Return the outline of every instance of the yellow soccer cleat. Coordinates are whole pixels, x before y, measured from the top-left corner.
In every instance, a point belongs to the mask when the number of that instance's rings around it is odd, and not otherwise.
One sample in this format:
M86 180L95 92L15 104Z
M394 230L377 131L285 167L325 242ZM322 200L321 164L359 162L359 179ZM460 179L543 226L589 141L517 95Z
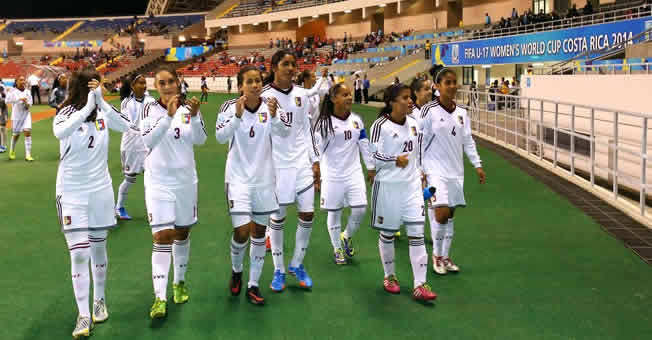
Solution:
M35 159L31 156L26 156L25 159L25 161L29 162L33 162L34 160Z
M173 284L174 302L177 304L181 304L185 303L189 300L188 291L184 281L181 281L177 284Z
M156 298L153 305L152 306L150 312L150 318L153 319L158 319L163 318L166 316L167 312L167 305L166 301Z
M16 157L15 151L10 151L9 156L9 160L14 160Z
M75 328L72 333L73 339L77 339L81 337L89 337L92 326L92 325L91 321L89 317L82 317L80 314L77 319Z

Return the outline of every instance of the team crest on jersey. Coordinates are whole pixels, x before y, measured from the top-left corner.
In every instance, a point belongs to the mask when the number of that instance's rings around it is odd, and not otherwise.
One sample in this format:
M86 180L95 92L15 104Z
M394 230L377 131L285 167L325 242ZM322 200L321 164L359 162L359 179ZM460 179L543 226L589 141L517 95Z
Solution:
M359 125L357 121L355 121L353 122L353 126L355 129L359 129Z
M464 125L464 121L462 116L458 116L458 119L461 125Z
M412 126L411 129L413 135L416 136L417 136L417 132L416 127Z
M384 218L381 216L379 216L377 220L378 222L378 224L383 224Z
M301 97L295 97L295 102L297 106L297 107L301 107Z
M263 123L267 122L268 116L267 117L267 112L263 112L259 113L259 122Z
M66 225L71 225L72 222L71 217L72 216L64 216L63 219L63 224Z
M95 123L96 127L97 130L100 131L104 130L106 128L104 119L97 119Z
M184 124L189 124L191 120L191 116L188 112L188 114L184 114L182 118L183 125Z

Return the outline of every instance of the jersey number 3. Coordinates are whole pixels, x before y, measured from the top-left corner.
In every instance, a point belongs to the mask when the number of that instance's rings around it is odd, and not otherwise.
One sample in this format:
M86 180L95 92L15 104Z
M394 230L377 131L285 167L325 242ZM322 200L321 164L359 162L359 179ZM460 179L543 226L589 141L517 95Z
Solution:
M178 127L174 129L174 133L175 133L174 137L175 139L179 139L180 137L180 127L179 129Z

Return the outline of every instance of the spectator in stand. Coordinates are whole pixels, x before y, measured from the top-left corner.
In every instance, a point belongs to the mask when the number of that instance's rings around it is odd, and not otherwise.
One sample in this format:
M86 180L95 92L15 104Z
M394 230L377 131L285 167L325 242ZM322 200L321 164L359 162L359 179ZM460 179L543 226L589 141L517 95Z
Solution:
M586 15L593 14L593 7L590 0L587 0L586 4L583 9L582 14L582 15Z
M488 13L485 13L485 27L490 27L491 25L491 18Z
M512 9L511 18L513 19L517 19L518 17L518 13L515 8Z
M369 94L370 82L367 77L367 75L365 72L363 83L363 95L365 104L368 104L369 100Z
M343 42L346 43L347 43L347 32L344 32L344 37Z
M431 58L431 44L429 40L426 40L425 47L425 59L427 60Z
M392 84L393 86L397 86L401 84L399 78L397 77L395 77L394 82Z
M232 87L232 80L230 76L228 76L227 81L227 92L230 93L231 93Z

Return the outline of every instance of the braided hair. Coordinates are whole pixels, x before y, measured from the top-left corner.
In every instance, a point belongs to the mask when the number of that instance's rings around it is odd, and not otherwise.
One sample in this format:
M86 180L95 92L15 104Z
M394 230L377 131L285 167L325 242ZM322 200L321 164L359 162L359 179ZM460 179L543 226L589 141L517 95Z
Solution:
M327 138L329 133L334 133L334 131L331 118L334 113L334 104L332 98L336 96L339 90L345 86L344 83L339 83L334 85L324 97L320 110L320 114L315 123L314 127L314 131L318 131L322 136L325 140Z

